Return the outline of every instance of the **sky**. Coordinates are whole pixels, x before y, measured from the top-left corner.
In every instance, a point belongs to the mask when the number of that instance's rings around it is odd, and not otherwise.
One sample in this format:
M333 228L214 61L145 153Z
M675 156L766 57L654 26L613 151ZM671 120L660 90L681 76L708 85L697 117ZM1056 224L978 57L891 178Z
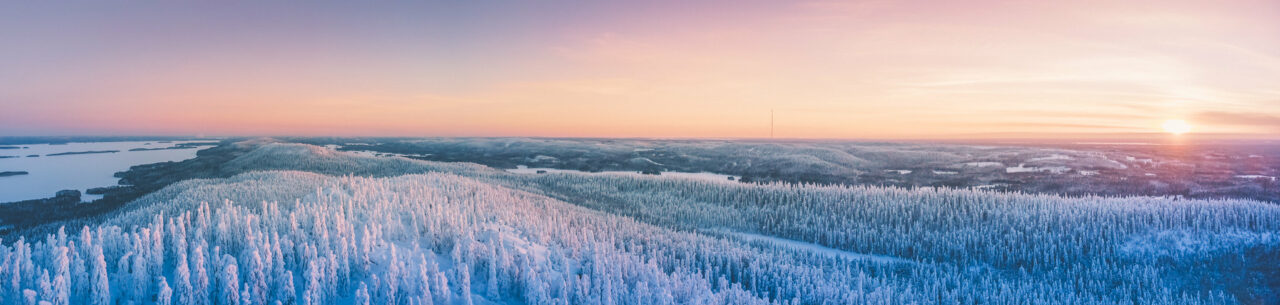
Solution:
M792 138L889 139L970 138L1018 136L1061 137L1159 133L1166 120L1185 119L1194 134L1274 138L1280 136L1280 1L552 1L406 1L401 3L181 1L7 1L0 4L0 136L115 135L488 136L722 138Z

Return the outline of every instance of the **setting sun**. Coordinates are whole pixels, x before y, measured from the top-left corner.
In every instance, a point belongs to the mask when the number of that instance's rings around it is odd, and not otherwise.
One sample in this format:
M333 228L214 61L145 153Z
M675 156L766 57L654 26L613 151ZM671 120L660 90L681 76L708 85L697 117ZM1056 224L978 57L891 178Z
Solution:
M1163 130L1167 132L1172 134L1179 135L1186 133L1190 131L1192 127L1185 120L1175 119L1171 119L1165 121L1162 125Z

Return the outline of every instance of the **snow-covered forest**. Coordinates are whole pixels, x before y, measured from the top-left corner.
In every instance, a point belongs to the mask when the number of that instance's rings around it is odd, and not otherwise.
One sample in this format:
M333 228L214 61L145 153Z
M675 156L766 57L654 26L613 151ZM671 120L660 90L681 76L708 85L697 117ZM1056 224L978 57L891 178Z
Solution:
M97 218L50 224L0 248L0 299L3 304L695 304L1273 304L1280 300L1280 205L1246 200L1191 200L1149 197L1113 198L1014 194L954 189L916 189L719 182L670 177L598 174L514 174L477 165L418 161L395 157L369 157L301 144L244 143L261 147L228 163L223 169L242 173L231 178L186 180L134 201L121 210Z

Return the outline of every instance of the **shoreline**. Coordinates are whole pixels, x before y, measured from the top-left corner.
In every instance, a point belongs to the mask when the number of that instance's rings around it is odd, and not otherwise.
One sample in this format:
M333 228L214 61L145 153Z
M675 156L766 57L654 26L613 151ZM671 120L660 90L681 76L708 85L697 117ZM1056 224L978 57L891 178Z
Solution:
M15 234L28 235L41 233L25 231L43 224L74 219L88 219L111 212L140 197L174 183L184 180L198 178L218 178L231 176L221 172L222 164L252 149L251 147L232 145L234 140L222 140L215 146L198 150L195 158L174 162L165 162L135 165L126 170L112 174L118 179L117 184L92 188L84 193L90 195L101 195L102 197L89 202L81 202L81 190L64 190L56 192L52 197L10 202L0 203L0 238L7 240L14 240ZM211 143L202 141L203 146ZM198 148L193 145L188 148Z

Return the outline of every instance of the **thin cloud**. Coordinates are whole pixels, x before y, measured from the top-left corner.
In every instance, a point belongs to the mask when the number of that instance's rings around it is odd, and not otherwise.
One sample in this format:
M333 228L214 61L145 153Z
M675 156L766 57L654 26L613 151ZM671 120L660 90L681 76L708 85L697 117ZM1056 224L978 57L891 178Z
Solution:
M1088 129L1110 131L1128 130L1129 131L1140 131L1145 129L1130 126L1126 126L1103 124L1089 124L1067 123L1026 122L994 122L992 123L987 123L969 124L972 126L984 126L1008 128L1023 129L1037 128L1052 129Z
M1208 112L1202 112L1198 113L1191 118L1199 123L1222 125L1250 127L1275 131L1280 131L1280 116L1265 114L1245 113L1221 112L1212 111Z

